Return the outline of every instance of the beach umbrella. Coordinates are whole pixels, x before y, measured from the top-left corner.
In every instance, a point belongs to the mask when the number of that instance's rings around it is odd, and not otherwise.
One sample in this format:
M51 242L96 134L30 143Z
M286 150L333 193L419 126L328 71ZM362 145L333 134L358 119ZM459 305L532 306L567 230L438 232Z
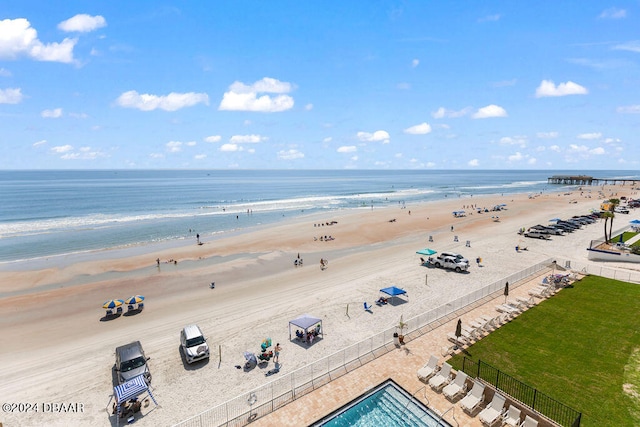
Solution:
M509 295L509 282L506 282L505 284L504 293L505 299L505 303L506 303L508 295Z
M245 351L244 354L245 359L251 364L257 365L257 359L255 354L251 352L247 351Z
M120 299L113 299L109 301L108 301L103 304L103 308L106 309L112 309L118 307L119 307L124 304L124 300Z
M144 301L145 297L141 295L136 295L128 298L126 301L127 304L138 304Z

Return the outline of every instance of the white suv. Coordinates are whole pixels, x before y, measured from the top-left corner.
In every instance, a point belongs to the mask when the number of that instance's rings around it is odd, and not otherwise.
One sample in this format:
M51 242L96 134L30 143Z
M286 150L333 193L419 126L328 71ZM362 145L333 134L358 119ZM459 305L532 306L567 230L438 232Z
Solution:
M209 358L210 354L209 347L203 334L199 327L195 323L184 327L180 334L180 342L186 361L190 364L201 359Z
M459 254L450 252L443 252L439 254L437 258L444 260L444 258L450 257L454 258L456 262L458 262L469 263L468 259Z

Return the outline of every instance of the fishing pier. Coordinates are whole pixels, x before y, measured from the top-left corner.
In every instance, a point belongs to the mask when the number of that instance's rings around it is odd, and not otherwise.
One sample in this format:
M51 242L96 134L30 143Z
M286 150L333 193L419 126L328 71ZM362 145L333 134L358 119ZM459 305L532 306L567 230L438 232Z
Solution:
M583 175L555 175L548 178L548 184L577 185L617 185L619 182L623 185L629 184L635 186L638 181L637 179L604 178L599 178Z

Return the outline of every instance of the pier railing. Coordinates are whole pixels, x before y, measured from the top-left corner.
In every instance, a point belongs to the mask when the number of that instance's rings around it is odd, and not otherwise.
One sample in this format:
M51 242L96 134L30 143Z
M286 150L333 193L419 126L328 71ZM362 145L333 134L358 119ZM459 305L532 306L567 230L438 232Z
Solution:
M332 354L282 376L264 385L176 424L176 426L195 427L244 426L259 418L264 416L357 368L395 349L393 338L396 328L392 327ZM525 283L528 278L548 269L552 259L544 261L517 272L448 303L406 320L408 332L405 336L406 340L414 339L423 335L465 312L470 310L503 293L505 282L509 282L511 287L515 288Z

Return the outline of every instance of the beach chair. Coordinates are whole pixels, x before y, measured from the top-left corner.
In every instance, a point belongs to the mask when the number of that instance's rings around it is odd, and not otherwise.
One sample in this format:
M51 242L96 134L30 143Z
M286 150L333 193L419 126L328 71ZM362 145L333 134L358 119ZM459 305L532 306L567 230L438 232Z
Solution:
M467 394L460 402L462 409L470 414L472 414L479 406L483 400L485 386L478 381L474 381L473 388Z
M532 296L528 298L522 297L516 297L516 301L520 302L519 303L524 305L528 307L528 308L532 307L537 304L536 303L535 298Z
M107 318L109 316L115 315L114 314L113 310L109 309L107 311L106 309L106 314Z
M493 426L496 422L501 421L501 417L504 409L505 399L501 394L495 393L492 400L488 406L480 412L479 417L482 424L489 427Z
M507 411L503 417L503 425L511 427L519 427L520 423L521 410L513 405L510 405Z
M440 391L444 386L448 384L450 380L451 370L452 369L451 365L445 362L442 367L435 375L430 378L428 382L432 389L436 391Z
M495 307L498 312L504 313L508 314L513 317L520 313L520 310L519 310L514 307L507 304L500 304L502 305L498 305Z
M134 311L135 309L135 308L133 304L129 304L128 307L128 311Z
M420 380L425 382L429 380L438 370L438 359L435 355L431 355L429 361L422 367L417 371L417 375Z
M364 302L364 310L370 312L372 307L369 303L368 305L367 302Z
M117 306L116 313L117 314L121 314L123 313L123 309L120 305L118 308Z
M468 376L467 374L459 370L454 380L449 384L443 388L443 395L450 400L454 400L466 392L466 383Z
M472 343L472 342L471 338L465 335L464 331L462 331L463 333L460 337L456 337L456 336L453 332L449 332L447 335L448 340L457 345L468 345Z
M137 307L139 311L143 310L144 306L144 303L140 302L142 303L138 303L138 307Z
M520 425L520 427L537 427L538 423L538 421L532 418L528 415L526 415L524 420L523 421Z

